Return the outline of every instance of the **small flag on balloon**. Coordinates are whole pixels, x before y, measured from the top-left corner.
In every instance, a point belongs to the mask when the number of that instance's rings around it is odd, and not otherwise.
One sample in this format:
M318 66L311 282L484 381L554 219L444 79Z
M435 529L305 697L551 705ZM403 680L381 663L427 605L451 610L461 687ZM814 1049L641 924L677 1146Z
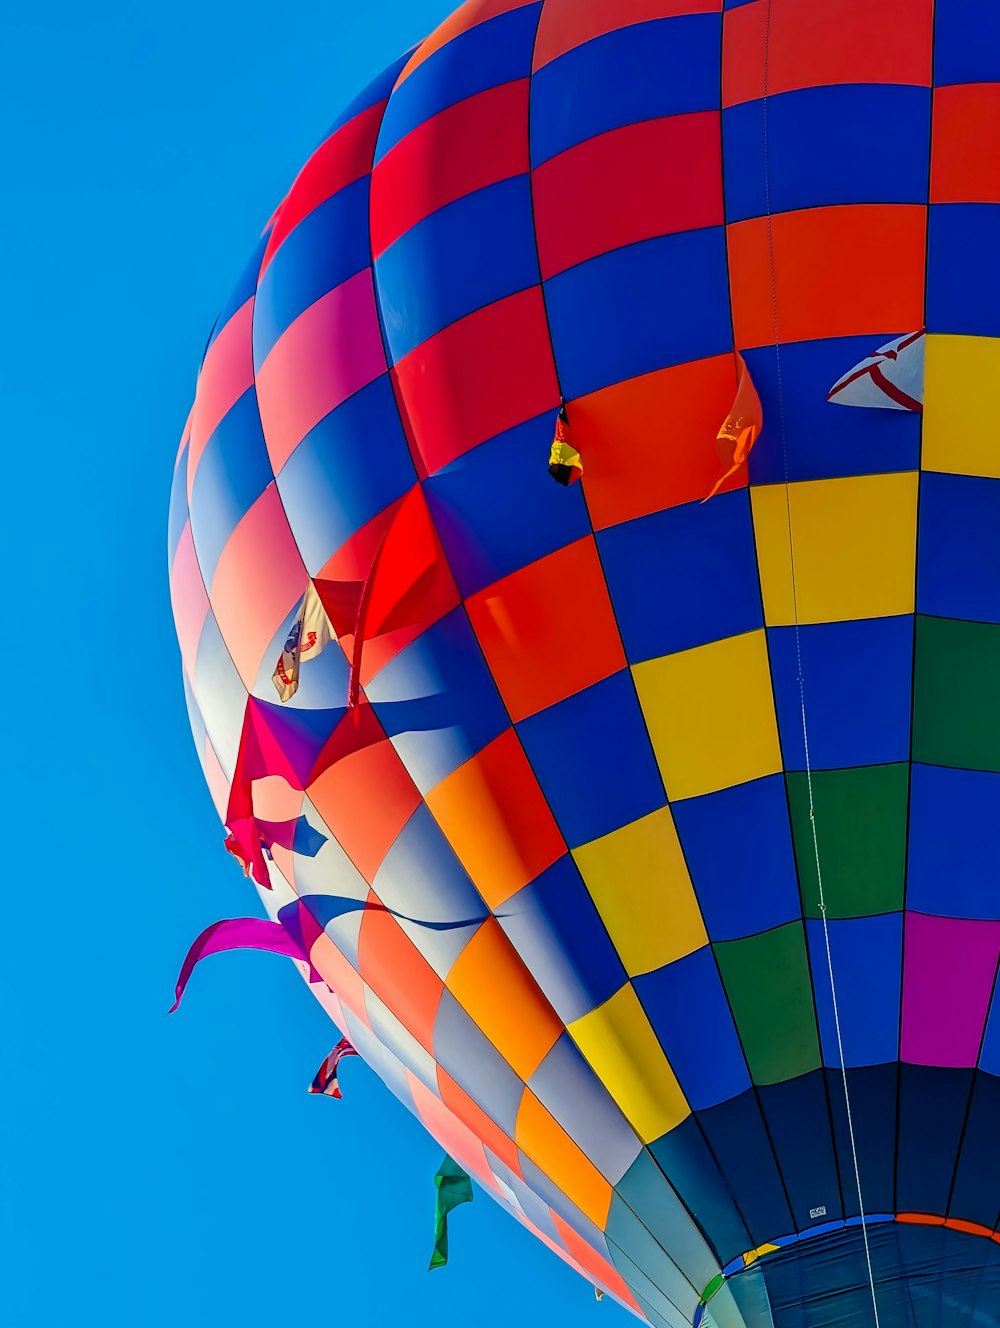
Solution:
M554 438L551 449L548 469L551 476L562 485L567 486L580 478L583 472L583 464L579 452L574 445L565 405L559 411Z
M738 376L736 396L732 407L717 436L717 440L728 457L731 449L732 463L727 471L717 481L705 501L715 496L726 481L731 478L746 460L763 427L763 414L760 400L745 363L739 352L735 352Z
M923 410L925 356L925 333L920 331L896 339L885 344L842 376L829 391L827 400L833 404L901 410L919 413Z
M472 1201L474 1196L470 1176L447 1154L441 1164L435 1177L435 1184L438 1190L435 1213L435 1242L429 1270L445 1266L448 1261L448 1239L447 1218L450 1211L460 1205Z
M342 1096L339 1087L337 1073L340 1061L345 1057L360 1055L346 1037L341 1039L321 1064L308 1089L309 1094L326 1095L339 1100Z
M309 585L285 643L273 675L273 681L282 702L288 702L298 690L300 666L303 661L317 657L334 638L327 613L311 579Z

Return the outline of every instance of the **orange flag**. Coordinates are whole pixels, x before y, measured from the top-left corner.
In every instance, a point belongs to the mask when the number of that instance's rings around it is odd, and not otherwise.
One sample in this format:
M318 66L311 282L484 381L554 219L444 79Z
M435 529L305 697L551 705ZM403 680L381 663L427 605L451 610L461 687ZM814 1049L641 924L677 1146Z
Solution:
M716 495L721 487L739 468L746 460L763 426L763 414L759 397L743 358L737 350L735 354L738 374L737 391L733 405L717 436L717 442L732 446L732 465L718 480L704 502Z

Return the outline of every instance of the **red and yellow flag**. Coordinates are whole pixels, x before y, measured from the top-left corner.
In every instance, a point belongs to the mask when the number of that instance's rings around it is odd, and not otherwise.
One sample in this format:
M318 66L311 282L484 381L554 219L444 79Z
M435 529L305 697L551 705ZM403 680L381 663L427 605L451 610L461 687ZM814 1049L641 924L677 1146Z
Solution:
M737 365L737 391L733 405L717 436L717 440L728 457L731 447L732 463L728 470L718 479L705 501L715 496L723 484L734 475L747 458L763 427L763 416L761 402L746 365L739 352L734 352Z
M551 476L559 483L566 486L581 478L583 471L583 464L579 452L574 445L565 406L562 406L559 411L553 443L551 448L548 469Z

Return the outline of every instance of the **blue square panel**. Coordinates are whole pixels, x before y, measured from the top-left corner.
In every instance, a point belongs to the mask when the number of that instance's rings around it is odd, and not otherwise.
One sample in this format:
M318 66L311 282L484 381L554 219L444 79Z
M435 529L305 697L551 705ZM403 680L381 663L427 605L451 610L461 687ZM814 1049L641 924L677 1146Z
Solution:
M196 471L190 500L191 531L205 583L210 586L219 559L230 536L245 514L273 480L273 472L265 444L255 390L251 387L244 392L222 419L207 442Z
M546 281L545 290L552 339L563 395L568 400L664 367L732 351L725 228L708 227L642 241L592 258Z
M630 672L626 669L516 725L522 742L559 827L570 849L599 838L665 805L666 798Z
M598 546L628 661L633 664L755 630L763 625L754 536L746 489L718 495L709 503L689 503L612 527L597 534Z
M831 957L836 984L837 1004L845 1063L849 1067L884 1064L898 1060L900 1001L902 966L902 914L892 913L869 917L829 920L828 927ZM813 977L814 996L824 1064L831 1068L840 1066L840 1058L822 921L808 918L805 925Z
M916 763L912 765L907 886L907 906L914 911L936 916L991 920L1000 920L1000 837L997 833L997 813L1000 808L1000 777L997 773L927 766Z
M929 333L1000 337L1000 264L996 261L1000 246L1000 204L976 203L933 204L929 209L926 302L927 329Z
M508 717L463 607L457 609L426 631L385 666L364 690L379 720L421 793L426 793L508 728Z
M309 574L315 575L352 534L411 488L417 479L388 374L383 374L336 407L304 437L277 476L278 489L287 512L291 514L292 531ZM378 463L373 465L372 454L377 446Z
M934 8L934 83L939 86L960 83L986 83L1000 81L1000 6L980 0L936 0Z
M444 109L489 88L528 76L531 71L532 52L541 4L522 6L478 24L455 36L421 63L393 90L380 130L375 156L376 163L414 128Z
M815 770L885 764L909 760L910 743L910 704L914 628L912 614L895 617L767 629L770 662L785 770L806 769L798 657L800 649L811 767Z
M667 966L633 980L633 984L667 1058L691 1107L696 1111L713 1106L736 1096L751 1086L749 1072L712 949L704 947Z
M774 1155L756 1092L749 1090L737 1098L698 1114L697 1119L727 1181L729 1189L751 1234L750 1248L795 1229L788 1198Z
M461 593L466 597L591 533L581 485L563 489L553 483L546 470L554 429L554 413L549 412L502 434L464 454L425 480L424 492L451 569Z
M673 803L671 810L709 937L715 942L740 939L782 925L802 916L785 787L782 775L775 775L692 799Z
M253 329L254 362L260 366L282 334L301 313L322 296L370 265L371 257L369 230L369 178L365 176L337 192L312 210L291 231L276 250L260 280L254 306Z
M707 1237L719 1251L744 1250L752 1248L753 1243L716 1160L709 1149L697 1118L692 1114L671 1131L650 1145L649 1153L676 1193L684 1195L690 1211L698 1213L699 1224ZM631 1179L627 1176L619 1192L628 1200Z
M532 79L531 130L531 159L533 167L576 144L615 128L669 115L718 109L721 24L719 15L688 15L630 24L579 45L535 72ZM654 162L644 163L648 170L662 169Z
M917 574L917 612L934 616L1000 624L1000 479L926 472L920 475L920 490Z
M771 213L834 205L927 202L931 90L878 83L811 88L770 96L767 102L767 177L765 173L765 113L763 100L746 102L723 111L726 219L730 223L767 214L769 192ZM887 153L884 140L872 127L893 124L893 150Z
M538 283L539 273L534 233L529 176L520 175L475 191L431 213L393 242L375 262L376 285L391 361L395 363L451 323L476 310Z
M628 977L573 859L565 854L538 878L521 889L503 905L497 917L516 950L527 965L546 998L565 1025L596 1009L625 984Z
M804 1233L843 1218L840 1181L834 1153L823 1072L818 1070L786 1082L762 1087L758 1090L762 1110L792 1209L797 1230ZM824 1207L827 1211L811 1218L809 1210Z
M848 476L915 471L920 463L921 415L905 411L853 408L827 402L828 391L846 372L896 336L915 329L889 329L869 336L825 339L782 345L780 353L780 395L778 361L773 347L750 349L744 356L762 403L764 427L749 456L749 472L751 484L769 484Z

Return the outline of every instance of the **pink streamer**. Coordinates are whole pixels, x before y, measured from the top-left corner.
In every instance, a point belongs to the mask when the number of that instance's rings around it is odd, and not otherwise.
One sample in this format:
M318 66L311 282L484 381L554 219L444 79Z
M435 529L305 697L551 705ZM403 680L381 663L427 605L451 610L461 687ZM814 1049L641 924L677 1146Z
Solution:
M255 949L284 955L301 960L308 960L300 944L280 923L258 918L239 918L216 922L205 929L197 938L190 948L182 966L175 990L175 1002L168 1013L173 1013L179 1006L189 979L196 965L206 956L236 949Z

